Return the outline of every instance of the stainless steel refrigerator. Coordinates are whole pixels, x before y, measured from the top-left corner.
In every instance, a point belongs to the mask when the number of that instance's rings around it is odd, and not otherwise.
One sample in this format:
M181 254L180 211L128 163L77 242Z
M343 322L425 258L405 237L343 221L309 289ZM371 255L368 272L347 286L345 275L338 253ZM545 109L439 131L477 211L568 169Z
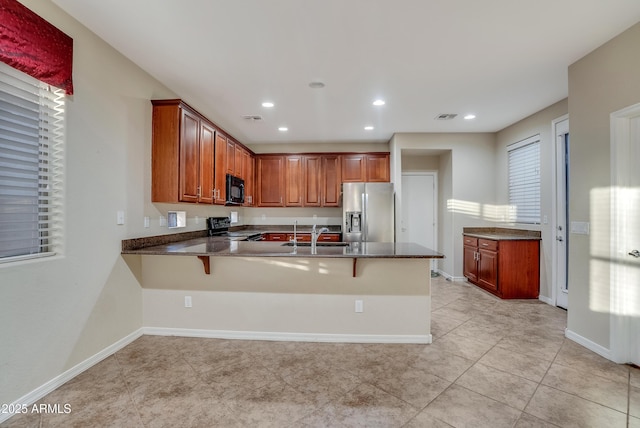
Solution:
M395 242L394 205L394 192L392 183L343 183L343 240L347 242Z

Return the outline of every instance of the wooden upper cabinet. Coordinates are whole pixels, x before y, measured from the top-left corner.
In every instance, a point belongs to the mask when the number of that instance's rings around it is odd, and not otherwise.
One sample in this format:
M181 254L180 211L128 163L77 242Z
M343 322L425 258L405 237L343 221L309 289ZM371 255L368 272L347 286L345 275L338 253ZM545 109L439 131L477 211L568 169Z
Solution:
M232 174L237 177L245 179L245 170L244 155L246 152L243 147L238 144L234 144L234 169Z
M390 158L388 153L363 153L361 154L348 154L342 155L342 182L390 182Z
M285 177L285 156L281 155L263 155L256 158L256 172L257 188L255 192L257 197L257 205L261 207L284 207Z
M168 203L189 202L212 203L213 174L213 140L215 132L213 125L188 106L179 100L152 100L153 108L152 139L152 202L164 202Z
M245 182L245 199L244 206L254 206L255 184L255 157L245 150L243 157L244 168L245 176L244 178Z
M322 206L329 207L339 207L341 202L340 200L342 179L341 176L341 155L322 155L321 189L323 194Z
M366 182L366 167L365 154L348 154L346 155L342 155L342 165L341 170L342 178L342 182Z
M249 159L254 155L251 151L220 130L210 121L185 103L178 99L170 100L152 100L153 110L152 125L152 202L170 203L185 202L212 203L224 205L226 201L226 173L237 175L253 184L253 164Z
M219 132L217 132L215 139L215 180L214 203L222 205L226 204L226 181L227 155L227 137Z
M299 155L290 155L285 157L285 196L284 205L288 207L299 207L303 206L304 189L303 188L304 183L303 168L303 156Z
M366 154L365 158L366 166L366 182L390 182L390 158L388 153L373 153L371 154Z
M304 173L303 180L304 183L303 188L303 205L310 207L319 207L323 205L323 177L324 173L323 166L323 156L319 155L304 155L303 160Z
M227 138L226 159L226 173L233 175L235 175L235 143L231 138Z
M215 150L215 130L210 124L203 122L200 128L200 169L199 173L200 177L200 193L199 202L213 204L214 202L214 170L215 166L214 162Z
M200 121L196 115L188 110L182 108L181 115L180 152L179 175L180 190L179 201L184 202L198 202L200 190L199 173L200 168L199 163L200 154L199 147Z

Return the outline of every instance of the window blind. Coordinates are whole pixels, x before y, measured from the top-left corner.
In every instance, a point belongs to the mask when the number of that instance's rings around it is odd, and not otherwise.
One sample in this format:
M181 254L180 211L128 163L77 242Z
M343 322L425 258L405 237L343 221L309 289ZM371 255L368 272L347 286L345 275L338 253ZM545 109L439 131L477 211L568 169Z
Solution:
M535 136L513 145L508 148L509 205L511 213L511 221L518 223L540 224L540 143L539 136Z
M0 64L0 262L21 258L48 255L61 251L63 215L62 195L64 122L64 91L54 88L4 64Z

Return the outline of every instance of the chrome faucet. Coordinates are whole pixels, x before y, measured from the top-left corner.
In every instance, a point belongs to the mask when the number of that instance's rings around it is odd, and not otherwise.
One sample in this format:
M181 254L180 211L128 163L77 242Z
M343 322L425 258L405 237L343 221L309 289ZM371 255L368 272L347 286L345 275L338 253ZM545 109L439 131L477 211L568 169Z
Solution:
M294 231L293 238L292 243L293 241L293 247L295 251L297 248L297 220L294 220L294 226L293 224Z
M316 246L318 238L322 233L329 232L329 229L326 227L322 227L321 229L317 230L317 228L315 224L314 224L312 228L311 239L312 240L311 245L311 251L313 255L314 253L315 255L317 246Z

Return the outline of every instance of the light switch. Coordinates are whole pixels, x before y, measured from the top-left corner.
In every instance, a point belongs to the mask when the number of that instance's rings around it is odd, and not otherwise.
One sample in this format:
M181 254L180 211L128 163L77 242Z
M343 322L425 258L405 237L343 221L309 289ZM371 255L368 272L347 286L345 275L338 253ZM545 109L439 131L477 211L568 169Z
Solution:
M570 232L574 234L578 234L589 235L590 223L588 222L576 222L572 221L570 224Z
M117 210L117 225L124 225L125 223L125 213L123 210L119 210L118 212Z
M144 219L144 226L145 228L149 228L150 226L150 218L149 216L145 216Z

